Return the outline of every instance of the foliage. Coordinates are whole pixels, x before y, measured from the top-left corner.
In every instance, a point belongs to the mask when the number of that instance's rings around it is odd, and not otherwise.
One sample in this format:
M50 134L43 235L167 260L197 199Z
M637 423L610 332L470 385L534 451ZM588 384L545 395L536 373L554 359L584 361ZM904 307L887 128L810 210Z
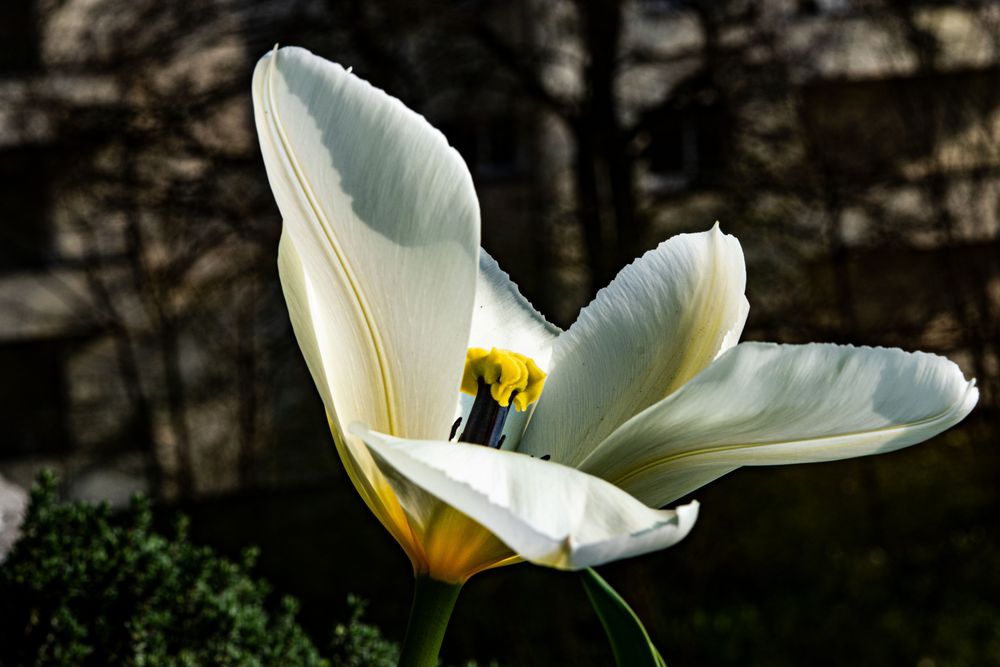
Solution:
M181 518L170 538L154 532L150 502L138 497L121 516L113 515L108 506L58 502L56 479L49 473L41 474L33 490L21 538L0 570L0 662L4 667L177 666L199 666L394 667L399 656L399 644L385 638L378 628L362 621L366 602L349 595L350 621L334 626L330 659L323 658L297 622L298 604L291 596L274 599L266 582L249 577L257 556L256 550L246 549L239 564L228 561L209 548L190 543L187 519ZM478 667L476 662L466 662L462 667Z
M0 570L0 658L2 665L88 666L93 665L193 665L248 666L283 665L328 666L296 622L297 604L291 597L271 601L267 584L248 576L256 558L255 550L247 550L238 564L216 556L211 549L190 543L186 520L179 520L174 535L169 539L152 531L152 513L148 502L137 498L121 517L113 517L107 505L58 504L55 477L43 473L33 491L21 539Z
M581 580L587 595L607 634L617 665L635 667L666 667L663 659L654 645L641 621L621 596L591 567L580 572Z
M384 638L377 627L361 622L367 602L351 594L348 598L348 603L351 608L351 617L347 624L336 624L333 635L331 662L334 667L395 667L398 660L400 648L398 644Z

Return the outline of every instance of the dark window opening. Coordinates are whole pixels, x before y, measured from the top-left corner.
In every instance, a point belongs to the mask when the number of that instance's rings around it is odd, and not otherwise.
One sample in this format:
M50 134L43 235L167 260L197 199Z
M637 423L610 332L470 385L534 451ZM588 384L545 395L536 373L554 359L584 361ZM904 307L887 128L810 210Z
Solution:
M439 127L448 139L449 143L460 153L475 176L494 178L500 178L515 175L519 170L518 136L516 118L513 114L505 114L486 119L470 119L438 123Z
M54 339L0 343L0 368L4 377L0 384L0 431L4 455L46 454L65 450L71 446L66 422L67 404L67 388L65 374L65 362L70 342Z
M688 133L681 118L658 118L656 123L652 126L649 146L645 150L645 156L648 160L650 171L657 174L680 173L685 171L685 150L686 146L685 137Z
M0 5L0 45L0 74L16 74L34 71L40 66L38 23L34 0L4 0Z
M651 173L662 176L682 177L689 181L712 182L719 178L724 168L730 133L730 124L724 108L718 102L702 105L685 106L681 108L666 107L655 110L646 118L647 140L643 153Z
M643 11L652 14L665 13L688 8L689 3L684 0L636 0Z
M506 116L493 119L488 125L486 134L484 138L484 151L487 156L480 168L487 168L491 173L503 175L516 171L517 163L517 130L513 116Z
M802 119L813 155L834 178L847 183L870 183L877 180L901 178L908 166L925 162L933 164L938 151L957 139L962 141L963 166L955 165L949 168L970 168L993 160L989 144L969 140L980 136L987 137L995 110L1000 108L1000 94L995 84L1000 70L990 69L923 74L909 77L863 81L822 81L805 86L802 90Z
M53 243L52 232L49 216L49 159L37 149L26 148L0 152L0 208L4 213L0 226L0 273L40 269L49 262Z

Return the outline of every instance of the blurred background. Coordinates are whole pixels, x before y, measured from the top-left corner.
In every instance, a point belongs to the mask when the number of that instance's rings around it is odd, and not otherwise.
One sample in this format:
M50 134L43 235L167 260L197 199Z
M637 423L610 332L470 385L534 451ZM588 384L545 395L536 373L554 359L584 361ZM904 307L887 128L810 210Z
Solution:
M317 395L293 338L277 280L276 249L281 225L256 144L249 93L253 63L275 43L301 45L347 66L425 115L465 157L483 206L483 242L538 308L562 326L627 262L675 233L708 229L716 220L741 239L747 257L751 310L745 340L848 342L926 350L948 355L979 381L981 404L963 425L924 445L880 458L811 466L741 470L695 493L704 508L695 532L677 548L601 569L641 616L670 665L1000 665L1000 454L995 447L1000 366L1000 6L987 2L876 0L208 0L5 0L0 6L0 498L0 552L9 546L27 487L42 466L57 469L67 498L123 503L137 491L191 515L195 539L231 554L252 543L262 547L260 573L303 602L302 622L321 639L345 612L348 591L371 600L369 617L398 639L402 634L412 585L407 560L361 504L336 459ZM478 576L465 588L443 651L448 660L496 658L506 665L607 665L612 660L576 577L519 565Z

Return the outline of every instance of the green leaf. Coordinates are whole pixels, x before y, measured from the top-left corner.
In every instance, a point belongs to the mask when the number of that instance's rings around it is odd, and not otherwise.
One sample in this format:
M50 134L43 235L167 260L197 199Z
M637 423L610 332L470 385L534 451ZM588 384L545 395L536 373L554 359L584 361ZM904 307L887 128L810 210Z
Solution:
M580 572L582 582L585 590L607 634L618 667L666 667L665 662L655 647L638 617L621 597L595 570L589 568Z

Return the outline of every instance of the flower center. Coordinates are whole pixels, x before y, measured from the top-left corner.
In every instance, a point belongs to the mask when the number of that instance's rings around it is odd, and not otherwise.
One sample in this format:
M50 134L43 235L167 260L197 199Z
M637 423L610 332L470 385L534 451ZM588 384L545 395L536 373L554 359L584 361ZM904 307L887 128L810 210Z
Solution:
M463 442L479 444L499 448L504 440L503 430L511 406L518 412L525 412L529 405L537 401L543 389L546 375L532 360L524 355L506 350L494 348L488 352L481 348L470 348L467 352L466 362L460 391L476 397L459 440Z

